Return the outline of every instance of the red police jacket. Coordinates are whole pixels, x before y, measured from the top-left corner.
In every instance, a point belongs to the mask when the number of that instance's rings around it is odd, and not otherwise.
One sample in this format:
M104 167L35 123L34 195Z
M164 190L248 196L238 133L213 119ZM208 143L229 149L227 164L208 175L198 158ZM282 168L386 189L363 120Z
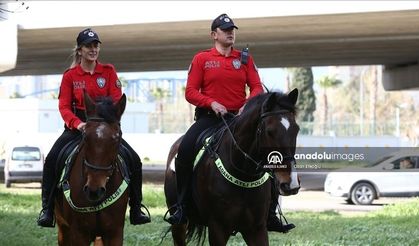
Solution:
M250 98L264 91L263 90L257 69L251 56L248 57L248 63L243 65L240 61L240 51L233 48L230 56L226 57L218 52L215 47L198 53L194 57L190 66L185 94L186 100L192 104L198 107L210 108L211 102L216 101L224 105L227 109L232 111L240 109L246 103L246 96L245 85L249 85L250 91L249 99Z
M59 111L66 125L71 129L76 129L78 125L82 122L75 114L73 111L73 103L75 104L75 108L83 110L85 109L83 98L83 90L85 89L89 96L93 99L103 96L111 96L114 102L118 101L122 95L121 84L118 78L114 67L110 64L102 64L98 62L97 63L93 74L86 72L81 68L80 64L65 71L61 83L59 97Z

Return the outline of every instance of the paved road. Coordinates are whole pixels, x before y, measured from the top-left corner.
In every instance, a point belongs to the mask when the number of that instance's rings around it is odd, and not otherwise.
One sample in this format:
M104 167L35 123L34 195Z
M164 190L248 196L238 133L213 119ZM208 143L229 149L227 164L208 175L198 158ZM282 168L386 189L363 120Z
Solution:
M282 208L284 212L289 211L328 211L333 210L343 214L353 214L364 213L377 210L383 208L384 205L396 203L409 201L411 198L381 198L377 200L374 200L373 204L365 206L347 204L344 198L333 197L322 191L312 191L302 190L296 195L292 196L282 197Z
M306 172L299 172L298 174L301 180L301 188L308 190L323 190L324 186L324 181L328 172L310 172L304 171ZM151 182L164 183L164 175L165 165L143 165L143 180L146 182Z

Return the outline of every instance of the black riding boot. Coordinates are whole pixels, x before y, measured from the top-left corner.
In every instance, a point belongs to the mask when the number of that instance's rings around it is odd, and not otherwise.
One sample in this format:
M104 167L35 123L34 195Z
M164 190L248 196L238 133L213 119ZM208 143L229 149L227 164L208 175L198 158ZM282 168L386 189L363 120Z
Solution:
M129 196L130 196L129 202L130 208L130 224L135 225L145 224L151 222L148 212L148 215L141 211L142 206L148 211L145 206L141 205L142 197L142 184L141 180L142 176L142 165L138 165L130 168L132 173L131 177L130 192Z
M49 167L47 161L46 161L44 165L43 173L42 186L42 209L39 215L37 222L38 226L45 227L55 227L54 210L54 203L55 177L55 173L53 169Z
M279 195L278 192L272 192L272 199L271 204L269 210L267 225L267 230L269 231L273 231L285 233L294 228L295 228L295 225L291 223L289 225L284 216L285 222L286 224L284 225L280 217L281 217L284 217L283 216L281 211L279 207L279 217L277 216L276 211L278 207L278 199Z
M186 204L190 196L189 191L189 181L192 174L191 167L180 162L178 158L176 158L175 161L176 176L177 194L177 199L178 201L176 205L176 210L166 221L171 224L186 224L187 220Z

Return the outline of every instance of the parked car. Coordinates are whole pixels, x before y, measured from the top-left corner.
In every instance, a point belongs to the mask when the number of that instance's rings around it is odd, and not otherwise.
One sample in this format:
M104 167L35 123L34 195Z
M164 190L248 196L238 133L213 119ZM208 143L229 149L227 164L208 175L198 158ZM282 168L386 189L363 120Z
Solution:
M381 197L406 197L419 196L419 150L411 150L409 151L400 151L388 155L368 167L362 168L342 169L331 172L327 175L324 185L324 191L333 196L344 197L349 204L368 205L372 203L374 199ZM406 166L408 160L411 164Z
M44 159L43 154L40 147L36 146L16 146L11 148L7 156L4 168L5 185L8 189L10 187L12 182L42 182L42 175Z

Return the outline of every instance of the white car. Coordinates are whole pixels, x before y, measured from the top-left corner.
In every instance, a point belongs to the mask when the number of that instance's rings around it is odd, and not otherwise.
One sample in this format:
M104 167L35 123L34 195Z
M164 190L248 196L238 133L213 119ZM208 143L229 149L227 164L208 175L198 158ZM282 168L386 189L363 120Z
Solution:
M348 203L360 205L368 205L372 203L374 199L381 197L406 197L419 196L419 150L414 151L413 150L396 152L388 155L366 168L348 169L341 169L328 173L324 185L324 191L333 196L344 197ZM409 169L403 169L405 159L410 160L411 165Z
M42 175L44 159L42 152L40 147L36 146L19 146L12 147L7 156L4 168L5 184L6 187L9 188L12 182L42 182Z

